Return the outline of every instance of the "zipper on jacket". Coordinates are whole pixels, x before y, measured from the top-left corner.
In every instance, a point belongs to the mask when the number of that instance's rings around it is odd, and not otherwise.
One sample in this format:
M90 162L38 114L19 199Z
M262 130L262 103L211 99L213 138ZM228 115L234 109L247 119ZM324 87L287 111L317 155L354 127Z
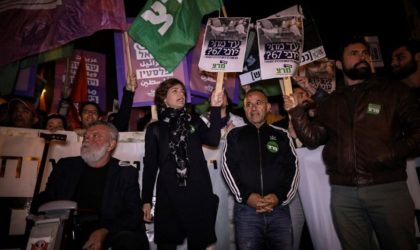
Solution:
M261 196L264 196L263 179L262 162L262 154L261 145L260 130L261 129L257 128L258 145L259 155L259 161L260 177L261 192Z
M352 146L353 154L351 157L353 157L354 169L354 175L353 180L354 184L358 185L358 178L359 180L358 174L359 176L357 169L357 155L356 140L356 136L355 121L357 116L356 112L358 104L360 100L359 93L355 93L353 88L353 90L351 93L353 96L353 102L350 101L348 96L346 96L346 102L348 106L349 107L350 107L349 113L352 114L351 117L351 126L352 140L353 148ZM353 105L353 106L350 105L354 104Z
M358 184L358 179L359 179L358 175L357 164L357 158L356 151L357 153L356 144L356 139L355 122L355 114L353 113L351 124L352 134L353 149L354 165L354 171L355 175L354 176L355 180L352 180L356 183L354 184Z

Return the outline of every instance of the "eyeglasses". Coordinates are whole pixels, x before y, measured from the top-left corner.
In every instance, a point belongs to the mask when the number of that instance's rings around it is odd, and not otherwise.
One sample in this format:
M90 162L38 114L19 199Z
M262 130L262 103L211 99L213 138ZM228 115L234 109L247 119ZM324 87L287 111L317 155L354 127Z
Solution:
M98 115L98 111L96 110L88 110L84 109L83 111L82 109L82 114L83 114Z

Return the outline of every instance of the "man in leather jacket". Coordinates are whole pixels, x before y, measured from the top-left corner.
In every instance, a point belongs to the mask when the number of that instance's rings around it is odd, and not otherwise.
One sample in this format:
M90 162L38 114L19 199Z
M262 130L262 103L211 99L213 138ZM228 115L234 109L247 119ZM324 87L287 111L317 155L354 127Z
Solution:
M324 144L323 156L331 186L331 208L334 224L343 249L369 249L373 230L378 238L381 249L417 249L414 224L414 206L406 184L406 158L418 155L420 142L420 110L415 97L403 83L373 77L369 62L370 57L368 44L361 38L354 38L344 43L338 55L340 58L336 63L337 68L342 71L345 85L320 101L317 116L314 120L310 120L302 107L296 105L291 97L285 96L285 108L290 114L293 125L300 140L311 149Z

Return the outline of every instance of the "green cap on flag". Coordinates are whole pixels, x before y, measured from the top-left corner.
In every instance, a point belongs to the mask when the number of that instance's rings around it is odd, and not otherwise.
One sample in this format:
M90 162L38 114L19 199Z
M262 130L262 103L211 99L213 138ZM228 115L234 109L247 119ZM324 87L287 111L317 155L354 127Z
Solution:
M129 29L129 33L133 40L139 43L147 49L158 63L168 71L172 72L191 48L195 46L197 38L199 33L201 22L203 16L221 8L221 0L148 0L142 11L138 15Z

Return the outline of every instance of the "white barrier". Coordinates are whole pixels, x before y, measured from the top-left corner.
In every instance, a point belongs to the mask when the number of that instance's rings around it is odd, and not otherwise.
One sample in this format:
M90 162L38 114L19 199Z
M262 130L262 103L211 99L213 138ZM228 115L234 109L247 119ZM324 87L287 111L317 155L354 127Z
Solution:
M44 139L39 137L39 133L50 133L44 130L24 129L15 128L0 127L0 157L1 161L0 170L0 200L7 200L7 202L0 202L5 209L11 211L10 218L5 218L4 222L10 220L8 235L20 235L24 234L25 226L25 220L31 203L27 202L19 206L11 206L10 203L20 203L15 201L26 200L30 201L33 194L38 171L41 162L42 154L44 147ZM210 175L214 186L214 191L220 198L217 222L216 227L218 240L214 248L217 249L233 249L233 236L230 236L232 230L228 230L233 226L226 226L230 221L231 216L229 213L230 209L228 199L228 190L224 183L220 171L220 159L221 155L218 149L203 148L208 163ZM141 183L142 170L143 168L142 161L144 154L144 132L127 132L119 134L119 141L113 156L122 160L129 161L133 164L140 167L140 176L139 183ZM70 131L60 131L59 134L64 134L68 137L65 143L52 141L49 148L48 160L44 173L41 186L41 191L45 189L45 185L52 168L51 160L57 162L60 158L79 155L82 138ZM5 217L9 216L0 214L0 220ZM151 249L155 249L154 243ZM223 140L220 145L222 149ZM150 224L146 226L150 229Z
M24 233L25 225L25 218L30 204L25 204L18 206L11 206L14 200L30 200L35 186L36 178L44 147L44 140L37 135L41 132L49 133L43 130L24 129L0 127L0 200L7 200L8 203L0 202L0 208L6 206L11 210L9 218L4 219L4 215L0 214L0 221L10 221L8 235L20 235ZM333 226L329 207L330 201L330 188L324 166L321 159L322 146L315 150L308 150L304 148L297 150L300 167L300 180L299 191L304 211L314 248L320 250L336 250L341 248ZM218 240L213 249L235 249L232 220L233 200L220 172L220 163L221 155L220 150L223 146L223 140L217 149L203 148L208 164L214 191L220 199L216 228ZM140 166L140 172L143 168L142 160L144 155L144 132L127 132L120 134L120 139L114 155L118 159L129 161ZM74 132L63 131L58 133L67 135L67 143L51 143L48 159L57 161L63 157L79 155L82 138L77 136ZM420 185L417 178L416 167L420 165L420 157L415 160L409 161L407 167L409 189L415 203L416 209L420 209ZM49 174L53 165L48 161L40 190L43 190Z

